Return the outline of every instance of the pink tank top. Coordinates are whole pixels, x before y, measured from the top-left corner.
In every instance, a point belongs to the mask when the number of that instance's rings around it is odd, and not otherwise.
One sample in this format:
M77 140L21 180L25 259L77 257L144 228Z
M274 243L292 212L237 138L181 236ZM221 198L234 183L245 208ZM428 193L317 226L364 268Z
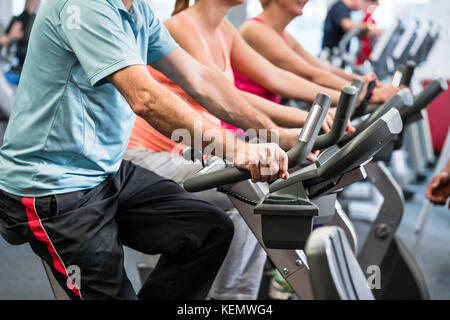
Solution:
M175 16L184 20L187 24L191 26L192 30L194 31L201 42L206 53L210 59L214 62L214 58L207 41L203 35L200 29L195 21L189 13L185 10L180 12ZM221 70L229 80L233 82L234 80L233 70L231 66L230 55L230 51L226 40L220 28L217 28L216 31L218 37L221 45L222 55L224 62L224 70Z
M243 75L236 71L234 71L235 83L236 87L243 91L245 91L254 94L271 101L277 103L281 103L281 96L270 91L260 85L249 78ZM265 22L261 19L256 17L251 19L260 23L265 24ZM283 33L282 38L287 45L287 38Z
M216 31L221 44L222 54L224 61L224 70L221 70L229 80L233 83L235 80L232 67L231 68L230 50L227 42L220 28L217 28ZM184 10L177 14L177 17L183 19L186 23L190 25L195 32L197 36L200 40L209 58L214 61L213 55L207 42L196 22L188 12ZM225 128L239 134L245 134L245 132L240 129L221 121L221 125Z

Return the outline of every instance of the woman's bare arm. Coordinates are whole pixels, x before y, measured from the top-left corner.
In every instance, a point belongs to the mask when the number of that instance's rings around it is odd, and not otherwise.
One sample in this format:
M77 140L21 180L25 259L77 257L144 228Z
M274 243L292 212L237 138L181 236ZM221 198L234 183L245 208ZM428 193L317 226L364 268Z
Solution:
M244 40L254 49L273 64L282 69L290 71L297 75L315 83L332 89L339 90L344 86L349 85L349 81L338 76L326 69L309 62L296 52L287 44L283 40L272 28L255 21L250 21L241 26L240 33ZM289 38L289 43L293 40Z

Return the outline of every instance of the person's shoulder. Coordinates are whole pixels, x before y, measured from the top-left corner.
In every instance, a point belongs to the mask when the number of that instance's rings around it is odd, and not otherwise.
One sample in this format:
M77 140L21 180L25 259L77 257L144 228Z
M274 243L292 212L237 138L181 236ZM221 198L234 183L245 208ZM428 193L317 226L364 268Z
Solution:
M44 6L48 10L53 10L60 13L60 14L64 13L71 14L84 15L84 18L89 17L89 14L94 12L96 13L101 12L106 15L108 15L108 10L113 11L117 11L118 7L117 3L114 2L114 0L99 0L95 1L83 0L46 0L42 5L38 12L43 10Z
M150 18L154 18L155 16L153 9L151 7L147 1L141 0L134 0L134 4L138 9L142 15L143 14L145 17Z
M247 39L254 38L254 37L259 38L261 34L267 33L268 32L270 28L267 26L253 19L249 19L242 24L239 29L239 32L241 36Z
M183 19L181 19L177 14L164 21L164 24L167 29L172 37L181 47L185 49L189 49L201 46L201 43L194 32L192 32L192 26Z
M336 10L342 11L346 11L350 12L351 10L347 7L343 1L339 0L336 4Z
M344 3L340 0L339 0L332 4L329 10L329 12L333 12L340 11L348 9Z
M165 26L172 35L176 34L183 30L187 31L188 29L189 31L189 27L183 19L181 19L176 15L174 15L163 22Z
M252 20L247 20L243 22L239 27L239 31L240 33L244 32L250 28L251 28L252 22Z

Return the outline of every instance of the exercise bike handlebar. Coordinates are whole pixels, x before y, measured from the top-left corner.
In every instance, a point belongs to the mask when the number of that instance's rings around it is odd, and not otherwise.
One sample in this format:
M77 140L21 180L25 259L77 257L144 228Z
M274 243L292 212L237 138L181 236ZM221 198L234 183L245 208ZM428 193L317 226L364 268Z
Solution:
M442 93L448 89L448 85L444 78L440 78L433 81L419 94L414 98L414 102L412 106L408 107L406 106L400 109L403 121L408 122L409 117L413 117L422 110L424 109L435 99Z
M375 79L370 82L369 82L366 94L363 100L356 110L354 111L352 115L352 119L358 118L363 115L366 114L366 110L374 90L376 86L376 79Z
M347 126L347 124L353 112L361 87L347 86L341 90L340 98L333 123L332 129L326 134L320 135L316 140L314 146L314 150L321 150L329 147L334 145L339 142L339 141L345 133ZM363 86L364 82L360 80ZM359 86L359 82L355 84Z
M350 42L354 37L358 37L366 31L367 29L360 26L357 26L346 33L343 37L339 44L339 50L341 54L346 54L348 50L347 48L348 48Z
M410 90L406 88L400 91L392 98L387 102L381 106L370 115L368 119L363 122L358 126L353 134L346 135L339 143L340 147L344 145L354 138L360 134L376 121L392 109L394 108L399 110L405 106L413 106L413 98Z
M357 97L361 94L363 87L364 89L365 83L363 80L356 78L352 81L351 86L354 87L358 90Z
M316 139L322 124L333 100L327 94L318 94L309 113L304 126L301 132L297 142L293 148L287 152L289 168L293 167L304 161L313 148ZM210 173L193 177L188 179L184 183L184 188L190 192L197 192L243 181L250 179L251 175L249 171L235 167L231 167L225 169Z
M403 126L399 110L392 109L381 117L351 141L325 161L322 165L318 165L318 168L314 170L307 170L296 175L291 176L287 181L283 180L279 180L270 185L270 192L272 193L288 187L299 182L306 181L317 178L332 178L341 175L350 169L355 168L367 161L380 150L397 135L402 131Z
M408 87L410 87L412 78L416 69L417 65L414 61L410 60L406 63L405 67L405 71L403 75L402 80L400 84L401 85Z
M403 86L408 87L411 85L411 81L415 71L416 65L417 64L413 61L409 61L405 64L402 64L398 66L395 72L392 80L392 84L393 86L398 87Z

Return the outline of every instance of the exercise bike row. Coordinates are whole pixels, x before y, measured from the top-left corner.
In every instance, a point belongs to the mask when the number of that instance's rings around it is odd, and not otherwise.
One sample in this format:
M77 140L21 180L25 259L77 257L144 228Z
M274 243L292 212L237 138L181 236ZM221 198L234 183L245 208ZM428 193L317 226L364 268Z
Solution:
M352 40L364 34L364 30L357 28L347 33L343 38L339 46L331 50L324 50L321 55L322 60L328 60L330 64L345 68L350 68L357 73L366 74L373 72L383 81L390 81L393 74L393 85L398 85L400 73L395 73L395 69L408 69L412 65L419 66L425 63L440 37L441 29L440 23L436 21L419 21L413 20L403 21L397 20L376 40L369 60L360 66L355 66L356 59L359 53L359 47L357 50L349 49ZM431 129L425 112L424 119L415 123L404 132L404 147L401 151L394 154L391 163L392 173L402 189L405 199L410 200L415 196L410 187L411 183L424 181L426 169L433 167L437 162L431 141ZM410 86L415 93L420 92L421 84L414 78Z
M317 132L313 129L319 118L314 119L314 114L320 114L319 106L324 107L323 96L317 99L298 144L289 153L290 166L295 172L288 181L278 181L269 186L242 181L249 177L247 173L231 168L205 174L186 181L185 188L191 192L217 187L228 195L259 240L278 269L301 299L367 299L375 297L381 299L428 299L429 295L422 274L412 256L400 240L394 237L403 213L403 197L399 187L380 161L388 161L393 151L401 148L402 140L401 134L406 127L420 118L420 112L448 86L441 78L433 82L422 92L413 99L407 89L402 91L387 103L377 108L364 108L371 115L358 126L355 134L342 137L337 122L329 136L335 135L323 144L325 136L316 137ZM366 241L360 250L357 261L354 255L357 251L354 229L342 211L335 206L337 190L368 177L382 193L395 200L384 203ZM366 271L372 267L378 267L380 283L375 286L372 294L361 270ZM298 164L311 149L325 149L315 164L299 169ZM350 92L344 89L336 118L346 120L344 106L348 105ZM209 172L225 164L217 159L204 172ZM319 228L311 234L311 230L324 225L333 225L333 227ZM299 249L305 249L306 256Z
M250 182L248 172L230 166L221 159L210 157L205 168L197 176L185 181L185 189L192 192L216 188L228 196L271 259L300 299L364 299L415 298L425 299L429 298L425 283L411 255L395 236L402 214L402 195L398 192L399 202L390 203L380 210L388 214L379 215L356 261L357 244L353 227L343 212L335 206L337 192L347 186L366 178L373 179L377 187L388 192L398 191L394 180L379 161L387 161L394 149L401 148L402 130L420 117L420 112L446 88L446 82L440 79L433 82L422 92L414 98L408 89L403 90L382 106L369 106L370 89L361 106L355 110L355 104L364 85L362 81L354 81L351 87L343 87L332 131L319 137L320 127L331 104L331 99L325 94L318 95L295 147L288 153L291 176L288 181L277 181L272 184ZM371 292L362 271L371 266L379 266L381 283ZM43 263L56 299L66 299L67 295L54 278L48 267ZM24 243L24 239L0 226L0 233L8 243L15 245ZM355 134L345 134L348 120L355 117L366 117L357 127ZM304 167L303 162L312 150L323 150L317 162ZM398 68L402 74L400 84L405 84L411 78L405 68ZM402 284L397 274L401 267L405 270Z
M363 65L356 68L356 73L367 74L372 72L376 73L379 78L383 80L392 75L396 68L401 64L405 64L409 61L413 61L419 66L426 62L432 50L435 46L440 36L441 28L439 22L427 21L420 22L415 20L405 22L405 21L396 20L392 26L384 32L380 38L376 41L369 61ZM355 63L358 53L358 49L349 53L350 43L354 37L358 37L365 31L358 27L345 34L338 47L331 49L333 50L325 49L321 52L321 59L328 61L335 66L344 68L348 66L353 67Z

